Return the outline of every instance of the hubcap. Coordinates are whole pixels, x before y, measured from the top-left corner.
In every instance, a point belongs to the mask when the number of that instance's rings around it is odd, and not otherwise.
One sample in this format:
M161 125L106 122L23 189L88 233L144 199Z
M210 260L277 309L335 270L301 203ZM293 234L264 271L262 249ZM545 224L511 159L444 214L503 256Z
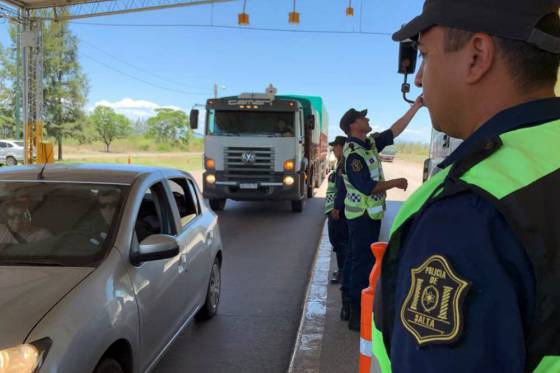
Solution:
M212 311L216 310L218 306L220 297L220 289L221 283L220 272L220 268L216 262L213 266L211 276L209 290L209 301Z

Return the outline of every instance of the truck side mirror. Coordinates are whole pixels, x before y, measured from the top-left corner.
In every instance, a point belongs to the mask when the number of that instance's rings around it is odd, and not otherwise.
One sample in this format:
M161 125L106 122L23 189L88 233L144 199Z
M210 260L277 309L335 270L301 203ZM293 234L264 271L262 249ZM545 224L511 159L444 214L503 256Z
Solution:
M315 116L312 114L311 113L308 117L308 125L311 130L314 130L315 128Z
M413 103L415 102L406 97L410 90L410 85L407 81L407 76L414 73L416 69L417 57L417 45L415 41L408 39L401 42L399 46L399 58L398 73L404 74L404 82L401 87L401 91L403 94L403 98L406 102Z
M192 129L194 130L198 128L198 123L199 111L196 109L192 109L194 110L191 110L189 118L191 130Z
M412 74L416 71L417 55L418 53L416 43L408 38L407 40L400 42L399 49L399 60L398 73L407 75Z

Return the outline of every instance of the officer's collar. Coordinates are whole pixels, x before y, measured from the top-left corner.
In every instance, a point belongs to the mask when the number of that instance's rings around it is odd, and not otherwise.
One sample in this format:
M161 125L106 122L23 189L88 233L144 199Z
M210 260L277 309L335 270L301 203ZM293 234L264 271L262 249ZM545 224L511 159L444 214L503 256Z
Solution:
M450 155L441 163L437 167L443 169L470 154L473 149L479 144L489 139L514 130L541 124L555 120L560 118L560 98L548 98L525 103L503 111L497 114L479 128L469 137Z
M370 149L371 148L371 144L368 138L366 141L363 141L357 138L350 136L347 141L349 142L353 142L366 149Z

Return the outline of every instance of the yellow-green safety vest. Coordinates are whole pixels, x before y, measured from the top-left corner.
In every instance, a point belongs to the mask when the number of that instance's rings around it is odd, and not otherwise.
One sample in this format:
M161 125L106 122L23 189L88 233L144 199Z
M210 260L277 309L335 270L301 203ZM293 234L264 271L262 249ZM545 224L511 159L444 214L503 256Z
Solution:
M384 218L386 193L382 193L375 195L367 195L362 193L351 184L347 175L346 162L345 160L343 178L347 191L345 202L345 214L347 219L351 220L362 216L367 211L369 217L374 220L381 220ZM366 162L371 179L377 182L385 180L379 155L375 144L375 140L370 136L368 139L372 145L369 150L349 139L343 148L344 158L346 161L350 155L355 154L362 158Z
M383 262L383 268L395 268L403 239L404 229L421 211L431 201L466 191L476 193L494 204L523 246L532 265L536 281L535 315L527 330L526 349L526 371L537 373L549 373L560 372L560 293L557 288L560 281L560 232L560 158L558 148L560 141L560 120L505 133L488 141L475 151L474 155L442 170L413 193L401 207L391 228L389 244ZM391 274L382 272L381 281L377 288L372 323L372 355L371 372L391 373L391 364L381 325L376 325L375 313L383 311L383 300L391 297ZM394 315L380 315L384 325L391 325ZM385 337L390 338L390 330Z

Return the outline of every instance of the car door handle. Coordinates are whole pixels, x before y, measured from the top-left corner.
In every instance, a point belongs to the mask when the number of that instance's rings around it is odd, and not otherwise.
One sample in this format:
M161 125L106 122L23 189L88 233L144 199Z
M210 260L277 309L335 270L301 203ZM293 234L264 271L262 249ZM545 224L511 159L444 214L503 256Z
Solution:
M187 264L187 254L184 254L184 253L180 255L180 258L178 267L179 273L187 272L188 267Z
M206 238L206 242L208 246L209 245L212 243L214 236L212 231L211 231L207 234Z

